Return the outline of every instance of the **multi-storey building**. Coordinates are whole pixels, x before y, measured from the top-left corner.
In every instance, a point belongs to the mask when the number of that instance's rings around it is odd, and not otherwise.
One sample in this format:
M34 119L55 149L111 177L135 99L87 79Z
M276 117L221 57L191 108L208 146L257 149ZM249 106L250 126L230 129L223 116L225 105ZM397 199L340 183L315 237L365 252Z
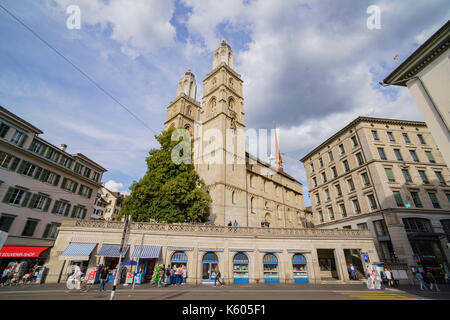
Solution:
M388 262L398 262L413 266L418 260L423 266L438 267L442 263L448 263L450 256L446 235L450 230L450 199L449 170L431 134L424 122L359 117L353 121L302 158L306 171L315 226L323 228L369 229L376 240L375 242L380 258Z
M102 186L98 191L96 199L94 204L94 208L93 212L91 216L92 219L115 220L115 219L119 213L124 201L125 196L119 192L113 192L106 188L107 187Z
M95 198L94 192L99 188L102 174L107 170L80 153L70 154L66 152L67 145L63 145L59 148L39 137L43 132L21 118L0 106L0 229L8 233L8 238L0 254L2 264L13 258L30 257L38 257L43 250L52 246L57 235L57 229L63 219L68 218L85 219L89 217Z

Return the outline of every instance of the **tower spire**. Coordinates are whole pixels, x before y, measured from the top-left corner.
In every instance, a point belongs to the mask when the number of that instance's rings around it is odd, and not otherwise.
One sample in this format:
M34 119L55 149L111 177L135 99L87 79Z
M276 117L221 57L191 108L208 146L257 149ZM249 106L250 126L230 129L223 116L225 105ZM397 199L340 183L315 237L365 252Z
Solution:
M276 150L275 159L275 163L277 167L278 171L283 172L283 168L281 154L279 148L277 136L276 129L276 125L274 120L275 141L275 146Z

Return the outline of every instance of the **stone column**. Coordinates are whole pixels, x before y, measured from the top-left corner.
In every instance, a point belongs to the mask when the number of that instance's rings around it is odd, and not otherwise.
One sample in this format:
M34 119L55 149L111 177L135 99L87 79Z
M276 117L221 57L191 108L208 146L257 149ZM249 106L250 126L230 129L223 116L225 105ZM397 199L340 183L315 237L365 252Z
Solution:
M249 263L248 267L249 271L249 283L251 284L255 284L258 276L257 274L258 272L256 267L257 265L257 249L256 249L252 252L246 252L247 255L249 259Z
M287 282L287 275L285 271L286 271L286 265L285 261L286 255L283 249L283 252L277 254L278 260L279 277L280 283L282 283L286 284Z
M336 248L335 250L334 248L334 253L337 271L340 279L344 282L350 282L350 279L348 274L344 251L342 248Z
M193 259L193 265L196 266L196 269L194 270L195 284L200 284L202 280L202 262L200 256L199 258L199 253L198 248L196 245L193 250L193 255L192 253Z
M307 261L306 270L307 270L308 278L309 283L316 283L316 274L315 270L314 265L318 265L317 263L315 264L313 262L312 252L310 253L305 253L303 254L305 257Z
M309 270L313 270L314 282L316 284L320 283L321 281L321 276L319 263L318 258L317 250L316 248L312 248L311 251L311 266Z

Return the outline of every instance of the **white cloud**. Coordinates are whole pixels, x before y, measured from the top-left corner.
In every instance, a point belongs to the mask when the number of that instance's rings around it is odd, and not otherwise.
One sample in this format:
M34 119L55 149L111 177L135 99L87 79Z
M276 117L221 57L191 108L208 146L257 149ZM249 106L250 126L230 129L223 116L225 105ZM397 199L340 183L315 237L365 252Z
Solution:
M105 183L105 187L108 189L113 192L119 192L126 195L128 195L131 193L127 190L123 190L124 186L122 183L114 181L115 180L110 180Z

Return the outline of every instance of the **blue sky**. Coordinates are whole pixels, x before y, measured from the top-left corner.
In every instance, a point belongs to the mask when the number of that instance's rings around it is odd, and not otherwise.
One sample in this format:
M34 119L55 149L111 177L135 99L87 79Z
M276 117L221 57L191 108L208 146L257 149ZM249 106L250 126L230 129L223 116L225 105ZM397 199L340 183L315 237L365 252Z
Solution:
M44 138L56 145L68 144L68 152L85 154L108 169L102 181L117 191L127 190L133 180L139 180L146 172L145 158L150 148L158 146L153 135L162 131L168 104L174 99L178 80L189 67L196 76L198 87L197 100L201 100L203 79L212 67L212 53L224 36L231 45L235 56L235 69L244 79L245 119L248 128L272 128L274 120L280 130L279 141L285 164L285 170L301 181L307 191L304 169L299 159L321 142L360 115L415 120L423 120L406 88L382 88L377 84L397 66L393 58L397 53L402 61L450 18L450 10L447 1L272 1L146 0L81 0L26 0L18 1L0 0L2 4L84 71L146 123L145 127L89 82L66 62L38 40L27 30L0 10L0 104L43 130ZM81 29L69 30L66 26L68 5L78 5L81 10ZM366 23L369 16L366 11L371 4L381 8L381 29L368 30Z

